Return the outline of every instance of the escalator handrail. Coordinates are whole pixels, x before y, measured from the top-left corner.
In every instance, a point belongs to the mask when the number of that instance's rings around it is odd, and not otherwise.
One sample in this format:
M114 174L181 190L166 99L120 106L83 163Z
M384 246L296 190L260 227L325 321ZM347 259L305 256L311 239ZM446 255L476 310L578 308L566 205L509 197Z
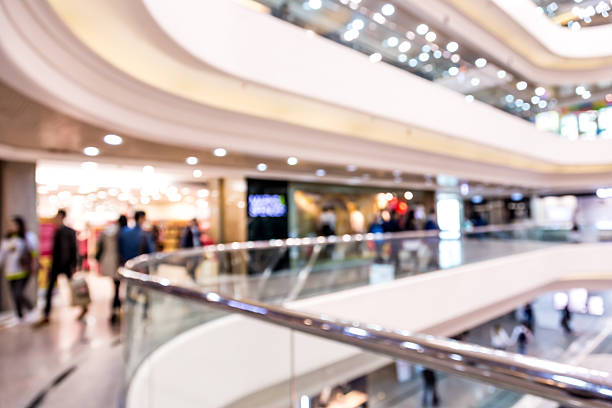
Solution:
M221 311L241 314L290 329L355 346L367 351L380 353L391 357L484 382L504 388L553 400L572 407L612 407L612 381L608 373L493 349L468 343L422 334L415 334L400 330L390 330L374 325L338 320L323 316L316 316L258 302L235 299L216 293L175 285L168 279L137 272L122 267L119 272L123 279L132 284L203 304Z

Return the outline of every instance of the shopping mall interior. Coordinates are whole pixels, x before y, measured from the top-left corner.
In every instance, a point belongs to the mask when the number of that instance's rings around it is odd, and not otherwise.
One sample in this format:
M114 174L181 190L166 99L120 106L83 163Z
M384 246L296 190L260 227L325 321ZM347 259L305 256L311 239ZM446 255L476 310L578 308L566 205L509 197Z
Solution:
M383 408L402 407L501 408L612 407L612 243L612 0L0 0L0 408L110 407L133 408Z

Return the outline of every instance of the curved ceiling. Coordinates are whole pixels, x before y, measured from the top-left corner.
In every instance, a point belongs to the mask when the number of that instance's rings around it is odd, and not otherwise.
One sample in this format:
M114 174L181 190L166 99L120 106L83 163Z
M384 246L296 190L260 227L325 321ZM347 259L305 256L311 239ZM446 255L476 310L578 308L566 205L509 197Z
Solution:
M439 131L440 116L421 127L382 111L362 109L349 103L326 103L310 93L303 94L251 78L239 77L236 72L223 72L219 66L213 67L182 48L155 24L140 2L127 2L116 0L87 2L87 7L77 0L51 1L52 9L45 3L10 0L1 4L0 17L2 77L21 91L76 117L101 126L114 128L154 141L201 148L224 146L239 152L258 151L271 158L298 154L305 159L347 165L359 160L364 166L434 174L446 172L472 178L507 180L512 171L530 175L534 184L545 186L545 176L557 173L600 173L610 171L609 143L588 145L564 144L556 137L534 133L538 144L545 140L549 148L531 147L533 128L490 107L474 103L471 117L493 117L500 125L482 130L484 136L516 124L520 130L508 146L495 145L495 136L489 144L470 138L474 121L465 121L464 139ZM440 102L453 120L446 120L446 129L451 128L457 114L452 112L458 106L465 106L462 97L448 91ZM416 87L421 81L378 63L369 79L400 75ZM333 48L331 56L348 52L319 38L311 38L316 45ZM411 103L404 92L399 94L399 105ZM436 109L437 105L423 106L417 103L420 112ZM231 2L201 2L212 7ZM389 96L386 89L377 96L385 101ZM333 75L344 74L328 63ZM427 83L423 92L432 92L432 84ZM195 3L183 0L181 9ZM253 65L259 61L252 59L242 65ZM185 33L195 27L183 25ZM284 24L275 28L295 29ZM201 26L206 14L198 20Z

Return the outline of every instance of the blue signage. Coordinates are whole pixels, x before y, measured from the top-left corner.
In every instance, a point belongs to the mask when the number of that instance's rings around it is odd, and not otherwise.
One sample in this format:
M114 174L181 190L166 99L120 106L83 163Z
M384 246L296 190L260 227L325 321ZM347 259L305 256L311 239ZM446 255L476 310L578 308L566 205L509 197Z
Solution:
M287 209L284 195L272 194L252 194L248 196L248 212L250 217L282 217L286 215Z

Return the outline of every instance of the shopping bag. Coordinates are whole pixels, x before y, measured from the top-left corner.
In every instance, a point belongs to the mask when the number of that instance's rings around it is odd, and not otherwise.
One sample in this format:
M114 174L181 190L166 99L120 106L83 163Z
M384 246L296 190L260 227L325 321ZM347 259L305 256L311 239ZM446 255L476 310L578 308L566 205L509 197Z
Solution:
M80 277L76 277L70 280L71 298L71 306L86 306L90 304L91 300L89 290L87 283L85 279Z

